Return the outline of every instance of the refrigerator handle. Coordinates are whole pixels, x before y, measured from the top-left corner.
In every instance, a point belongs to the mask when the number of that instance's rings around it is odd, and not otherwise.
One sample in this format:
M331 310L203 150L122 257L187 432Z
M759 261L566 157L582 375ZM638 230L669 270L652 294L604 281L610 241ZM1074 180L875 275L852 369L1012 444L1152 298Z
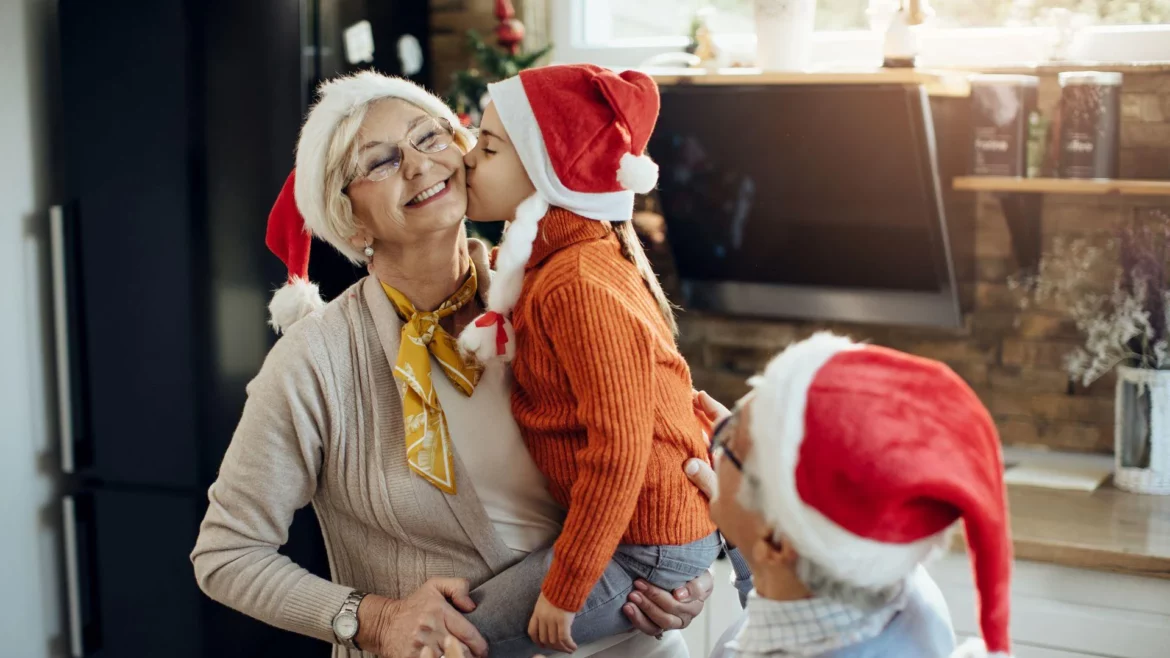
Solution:
M70 651L71 658L84 658L81 593L77 525L76 503L73 496L65 496L62 500L67 596Z
M56 362L57 398L61 467L66 474L73 474L92 464L94 447L85 443L86 439L83 389L85 358L82 339L82 304L80 282L78 278L79 256L77 203L53 206L50 210L50 259L52 279L54 342Z
M66 275L66 260L65 215L63 206L55 205L50 210L50 239L56 361L58 416L61 466L64 473L71 474L75 470L74 441L71 359L69 344L69 322L68 285ZM68 499L67 511L72 509L72 501Z

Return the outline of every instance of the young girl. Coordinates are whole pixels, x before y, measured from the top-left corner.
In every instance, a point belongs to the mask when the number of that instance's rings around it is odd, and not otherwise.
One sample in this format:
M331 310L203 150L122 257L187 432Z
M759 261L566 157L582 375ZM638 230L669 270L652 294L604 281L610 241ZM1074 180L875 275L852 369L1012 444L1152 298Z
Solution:
M532 656L531 640L544 648L573 651L576 645L631 628L620 610L638 577L670 590L704 573L721 549L704 497L685 477L682 466L690 458L707 456L706 442L692 406L692 384L688 367L676 347L673 311L649 265L631 225L635 192L646 193L656 184L657 166L642 154L657 118L659 101L656 83L638 72L616 73L590 65L541 67L489 86L492 103L485 111L478 146L466 157L470 219L480 221L512 219L498 254L487 312L462 333L460 345L483 361L499 358L512 361L514 380L512 409L533 459L549 481L551 495L568 510L563 530L551 550L538 551L479 589L485 601L469 617L486 637L493 656Z

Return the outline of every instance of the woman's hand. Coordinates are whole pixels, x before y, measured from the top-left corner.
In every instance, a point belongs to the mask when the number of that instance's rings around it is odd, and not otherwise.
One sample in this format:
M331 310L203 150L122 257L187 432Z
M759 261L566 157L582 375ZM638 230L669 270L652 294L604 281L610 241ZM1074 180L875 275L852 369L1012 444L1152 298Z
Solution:
M577 647L571 636L571 627L576 613L559 609L555 606L541 593L530 621L528 629L528 633L533 642L542 648L549 649L571 654L576 651Z
M624 613L636 629L648 635L659 637L664 631L686 629L702 611L705 603L713 591L713 576L707 572L671 593L642 580L635 581L635 591L629 595L627 604L622 607Z
M693 484L709 499L713 498L717 491L717 482L716 475L710 464L703 460L695 458L692 458L685 463L684 468L684 472Z
M395 600L373 595L365 596L358 610L359 634L355 641L365 651L387 658L422 658L424 650L431 650L435 656L442 655L444 643L449 640L458 643L468 658L484 658L487 654L487 642L461 613L475 610L475 605L469 596L469 582L463 579L434 578L429 580L407 599Z

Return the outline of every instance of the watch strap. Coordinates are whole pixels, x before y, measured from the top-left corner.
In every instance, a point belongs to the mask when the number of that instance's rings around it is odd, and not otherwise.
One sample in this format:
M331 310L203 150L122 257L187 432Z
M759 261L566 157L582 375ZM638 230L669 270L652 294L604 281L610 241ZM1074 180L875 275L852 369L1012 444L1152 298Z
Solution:
M338 617L347 613L351 614L356 618L361 601L367 596L367 593L356 590L353 590L345 600L342 605L336 616ZM353 637L349 638L344 638L337 636L335 631L335 637L340 645L353 650L361 651L356 642L356 631Z

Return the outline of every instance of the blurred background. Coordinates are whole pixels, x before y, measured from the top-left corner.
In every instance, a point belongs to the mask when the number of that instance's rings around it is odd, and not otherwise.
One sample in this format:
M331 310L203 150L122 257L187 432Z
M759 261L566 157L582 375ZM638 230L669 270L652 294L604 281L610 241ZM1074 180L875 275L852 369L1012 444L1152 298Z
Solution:
M1170 638L1170 498L1155 496L1170 471L1149 456L1170 453L1170 431L1149 419L1170 402L1125 387L1115 365L1166 374L1167 229L1170 206L1170 0L51 0L0 0L0 447L0 657L324 656L328 647L263 626L210 601L198 591L188 557L220 461L244 403L244 389L276 338L266 324L266 301L286 271L263 247L266 215L292 164L297 133L320 80L367 68L408 77L442 94L469 123L477 122L487 82L545 62L585 62L649 71L662 87L663 113L650 150L664 171L658 191L639 200L635 222L671 297L683 307L680 343L700 387L729 404L746 390L744 380L787 344L825 327L946 362L978 392L996 418L1018 480L1010 490L1017 538L1017 655L1024 658L1164 657ZM975 631L969 576L961 553L935 567L961 634ZM707 613L687 633L693 656L704 656L738 609L722 584ZM303 510L285 552L324 577L329 568L312 512ZM312 276L331 298L363 274L320 243L314 247ZM476 234L497 241L501 227L479 226ZM1134 316L1151 325L1134 334Z

